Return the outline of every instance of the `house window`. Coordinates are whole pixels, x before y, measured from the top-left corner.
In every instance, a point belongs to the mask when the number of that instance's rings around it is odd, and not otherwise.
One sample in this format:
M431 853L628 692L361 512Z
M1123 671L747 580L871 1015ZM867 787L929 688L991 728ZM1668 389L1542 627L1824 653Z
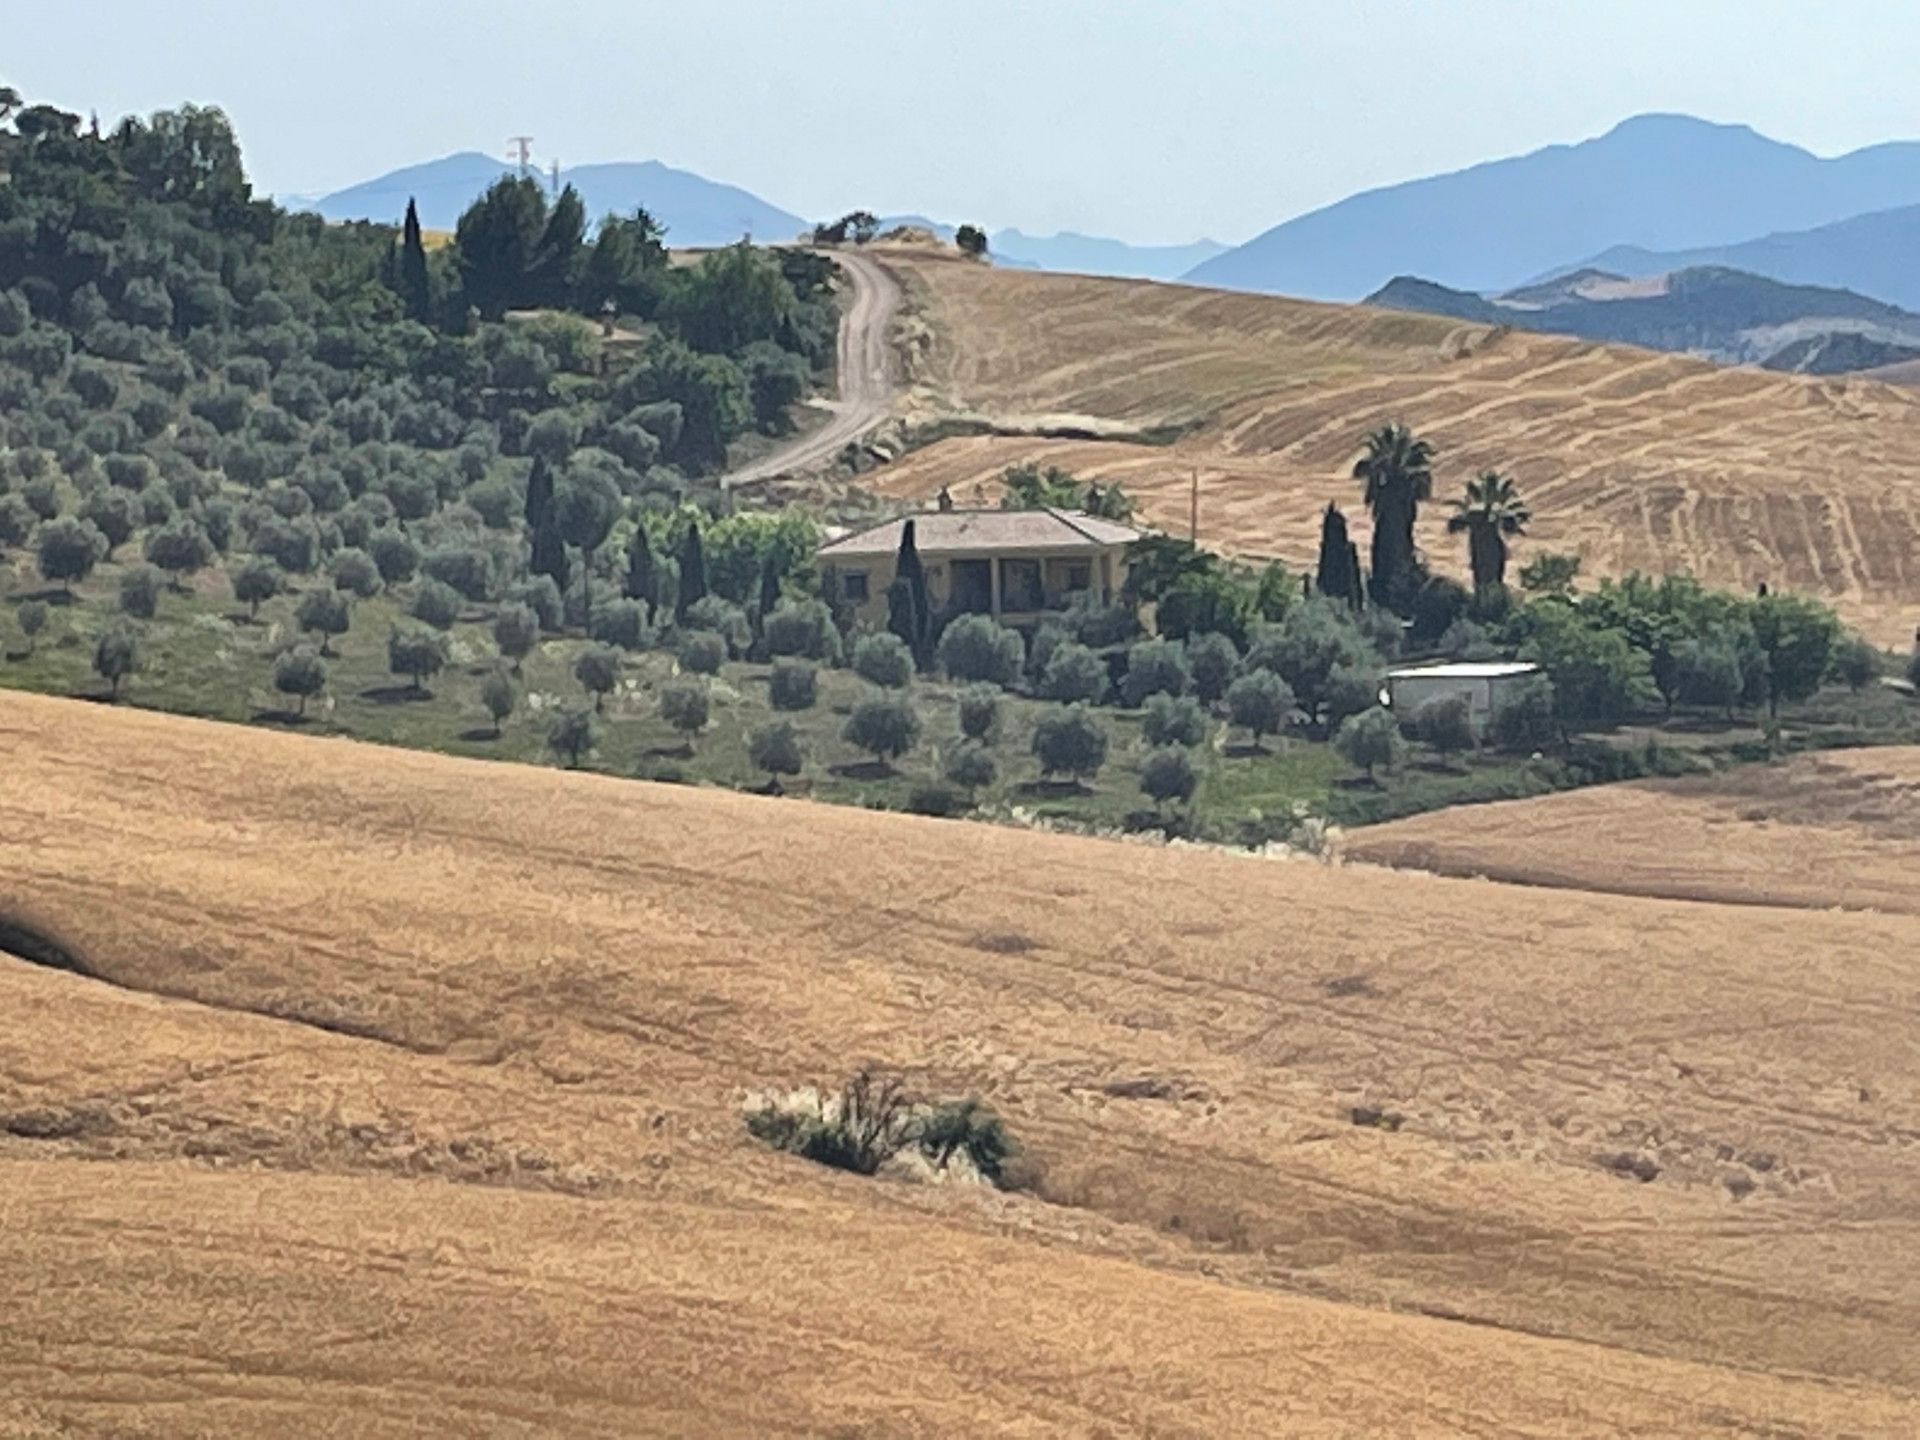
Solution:
M1089 562L1073 562L1065 565L1065 590L1070 593L1084 592L1091 588L1091 566Z
M1037 561L1025 560L1002 560L1001 565L1002 595L1002 612L1028 613L1042 610L1045 606L1041 564Z
M865 603L869 597L869 577L865 571L847 571L842 576L842 591L844 599L851 603Z

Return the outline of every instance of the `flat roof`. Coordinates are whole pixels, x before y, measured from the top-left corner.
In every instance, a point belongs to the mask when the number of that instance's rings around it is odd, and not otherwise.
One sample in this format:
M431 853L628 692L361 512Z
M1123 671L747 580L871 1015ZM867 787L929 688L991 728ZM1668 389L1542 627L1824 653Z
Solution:
M1490 679L1514 677L1539 672L1540 666L1532 662L1510 661L1488 662L1447 662L1430 665L1405 667L1388 670L1388 680L1418 678L1457 679Z
M916 550L924 556L979 551L1056 553L1078 551L1093 553L1132 543L1141 533L1132 527L1069 510L1042 508L1025 510L965 509L923 512L890 520L829 542L817 552L825 559L877 558L897 554L906 522L914 523Z

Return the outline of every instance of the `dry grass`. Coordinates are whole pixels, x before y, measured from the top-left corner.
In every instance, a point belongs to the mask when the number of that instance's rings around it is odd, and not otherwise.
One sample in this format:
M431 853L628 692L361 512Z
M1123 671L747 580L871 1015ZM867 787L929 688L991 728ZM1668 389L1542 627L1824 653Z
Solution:
M945 440L878 474L888 494L927 497L945 483L966 498L1016 460L1039 459L1126 484L1155 524L1186 530L1191 476L1200 475L1202 540L1243 553L1309 563L1318 537L1317 513L1331 498L1358 509L1349 470L1366 430L1393 418L1411 423L1440 448L1443 497L1484 466L1516 474L1537 518L1530 547L1579 549L1591 574L1688 569L1716 583L1749 588L1763 581L1822 595L1884 643L1907 643L1920 607L1920 390L1865 379L1813 378L1718 367L1685 357L1513 332L1437 318L1139 282L1002 271L924 257L889 260L911 285L915 412L984 414L1025 430L1042 421L1099 435L1101 424L1199 426L1175 446L1001 438ZM1439 565L1465 568L1436 504L1423 522L1422 542Z
M1424 1434L1911 1433L1920 1425L1920 1272L1911 1199L1920 1184L1916 921L1549 891L997 830L396 751L0 693L0 913L30 918L109 983L0 959L0 1433ZM742 1095L871 1064L905 1074L923 1094L984 1096L1040 1167L1037 1195L863 1180L771 1152L744 1133Z

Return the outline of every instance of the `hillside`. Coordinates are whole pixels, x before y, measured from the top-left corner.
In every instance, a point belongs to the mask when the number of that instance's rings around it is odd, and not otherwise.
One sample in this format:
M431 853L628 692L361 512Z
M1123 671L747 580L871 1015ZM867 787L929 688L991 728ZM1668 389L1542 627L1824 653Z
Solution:
M1310 564L1325 503L1360 509L1349 471L1367 429L1389 420L1406 420L1440 449L1439 494L1448 496L1481 467L1515 474L1535 516L1520 556L1542 549L1578 549L1589 574L1685 569L1727 587L1788 586L1824 596L1885 644L1908 645L1920 596L1920 409L1920 396L1895 385L1724 368L1691 358L1513 331L1452 319L1130 282L1000 272L927 257L899 257L917 312L911 415L967 414L1034 435L953 438L917 451L872 478L888 494L929 497L944 484L965 500L1018 460L1035 459L1124 483L1153 522L1185 532L1193 477L1199 475L1201 540L1241 552ZM1424 510L1419 539L1437 566L1460 574L1466 564L1436 505ZM1043 436L1172 426L1188 432L1162 446Z
M1638 280L1588 267L1554 280L1490 296L1453 290L1411 277L1399 277L1368 298L1366 304L1442 315L1602 341L1697 354L1727 363L1753 363L1771 369L1828 374L1895 364L1920 356L1920 316L1848 291L1783 283L1760 276L1723 268L1692 268Z
M0 793L0 913L58 940L97 980L0 958L0 1242L11 1322L0 1334L0 1429L267 1434L460 1428L463 1433L1232 1433L1903 1433L1920 1421L1915 1264L1903 1238L1915 1174L1909 1026L1920 992L1913 920L1618 899L1020 833L374 749L18 695L0 695L10 783ZM1039 1178L1037 1195L863 1180L760 1149L739 1124L743 1089L838 1077L863 1060L902 1068L929 1094L979 1093L1007 1118Z
M1420 275L1457 290L1490 291L1508 288L1622 244L1666 251L1722 245L1777 231L1803 229L1920 200L1920 142L1887 143L1828 160L1761 136L1744 126L1720 125L1678 115L1643 115L1626 121L1600 137L1365 192L1285 222L1188 273L1195 283L1332 300L1358 300L1398 275ZM1729 259L1730 264L1771 274L1762 266Z
M806 221L739 188L652 161L580 165L561 168L560 184L575 186L591 219L646 208L666 229L668 241L676 247L705 247L729 244L748 234L762 241L789 241L808 227ZM317 199L309 207L329 220L364 220L397 225L410 197L416 199L422 225L430 229L453 230L462 212L496 180L515 171L513 166L479 153L466 152L391 172Z
M1583 264L1632 276L1656 274L1687 267L1709 265L1745 270L1793 284L1845 288L1906 308L1920 307L1920 278L1911 259L1920 248L1920 205L1909 205L1851 217L1810 229L1773 233L1735 243L1682 251L1656 251L1634 246L1614 246Z

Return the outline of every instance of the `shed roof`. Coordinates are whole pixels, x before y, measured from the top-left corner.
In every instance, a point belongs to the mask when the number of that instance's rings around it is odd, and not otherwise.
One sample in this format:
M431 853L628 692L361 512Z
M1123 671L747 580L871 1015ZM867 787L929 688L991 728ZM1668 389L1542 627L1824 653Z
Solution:
M1453 662L1396 668L1388 672L1388 680L1426 678L1467 680L1508 678L1537 673L1541 668L1533 662L1509 661L1490 662Z
M1068 510L1047 508L1023 510L979 509L924 512L891 520L822 545L819 555L827 559L872 558L897 554L906 521L914 522L916 550L924 556L982 551L998 552L1095 553L1134 542L1141 533L1130 526Z

